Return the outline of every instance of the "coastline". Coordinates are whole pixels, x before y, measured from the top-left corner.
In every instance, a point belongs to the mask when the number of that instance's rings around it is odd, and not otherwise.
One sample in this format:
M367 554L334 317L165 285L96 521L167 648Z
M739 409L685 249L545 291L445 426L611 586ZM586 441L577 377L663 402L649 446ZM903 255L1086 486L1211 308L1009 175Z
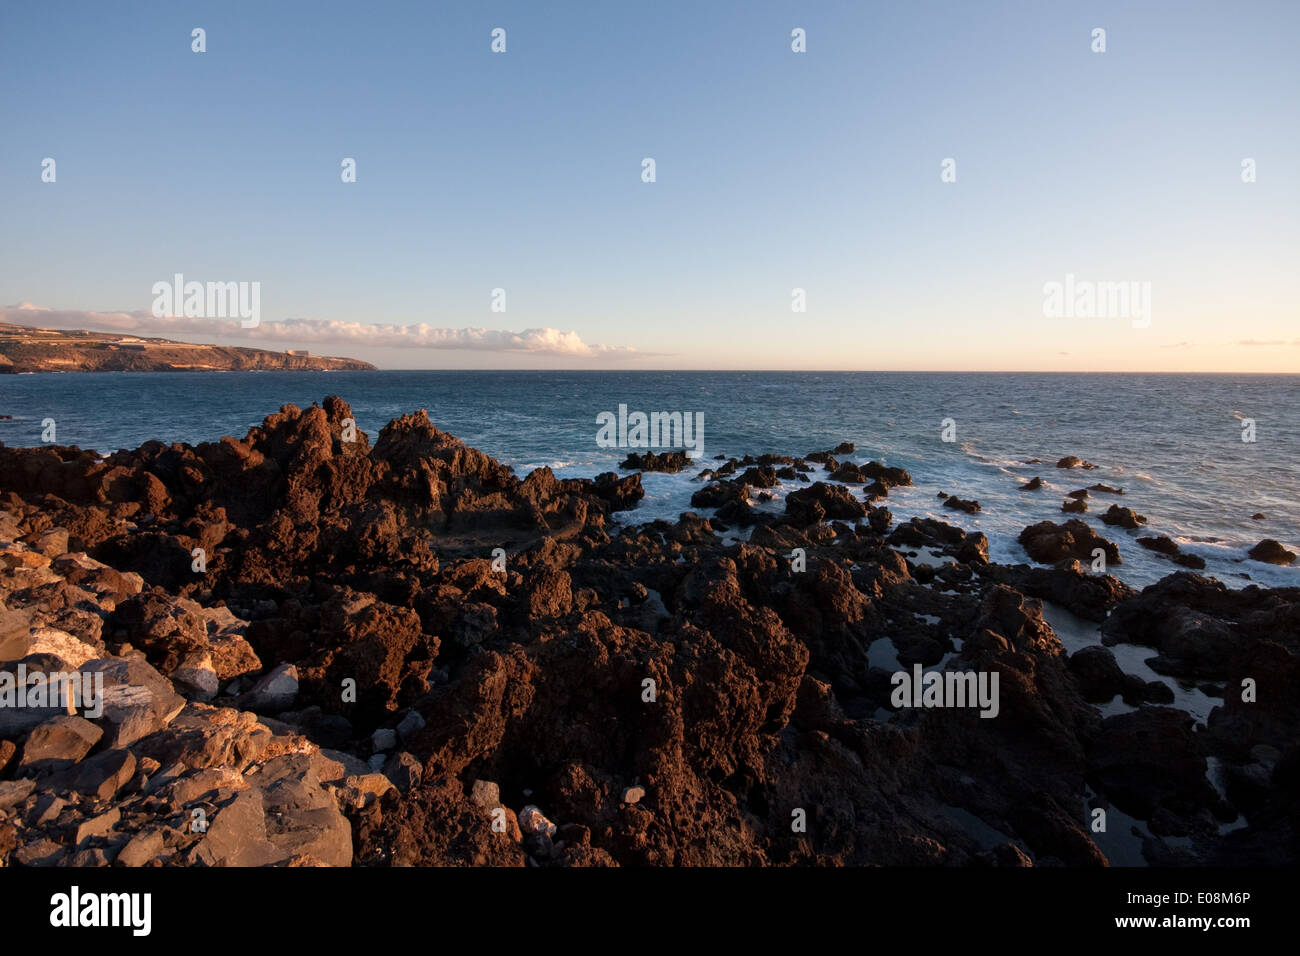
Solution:
M286 371L377 370L370 363L354 359L312 355L298 350L280 352L243 346L224 346L183 342L162 338L80 330L55 330L0 322L0 374L76 373L97 372L180 372L278 370Z
M241 438L190 446L152 443L102 459L64 447L0 448L5 616L29 667L102 670L149 694L87 728L9 731L0 788L14 815L0 830L0 851L34 859L108 863L127 850L145 862L525 865L802 864L1103 865L1111 853L1167 865L1263 865L1293 860L1300 651L1300 588L1231 590L1184 568L1139 591L1090 567L1096 536L1065 535L1069 513L1031 537L1040 565L990 563L986 535L963 530L972 502L953 486L949 519L894 519L887 506L913 479L901 468L852 461L849 445L792 459L772 455L707 462L716 474L692 494L716 513L623 524L646 490L639 470L560 479L545 467L523 477L412 413L346 441L350 406L331 396L318 408L285 407ZM894 675L999 674L997 717L961 706L892 706ZM312 812L271 834L285 786ZM183 826L196 807L232 837L216 841ZM1096 810L1139 822L1141 835L1094 828ZM755 506L764 491L790 479L800 484L773 510ZM65 826L72 817L105 823L69 842ZM1237 689L1249 678L1258 694L1248 702ZM160 799L172 816L144 815ZM51 799L70 801L50 818Z

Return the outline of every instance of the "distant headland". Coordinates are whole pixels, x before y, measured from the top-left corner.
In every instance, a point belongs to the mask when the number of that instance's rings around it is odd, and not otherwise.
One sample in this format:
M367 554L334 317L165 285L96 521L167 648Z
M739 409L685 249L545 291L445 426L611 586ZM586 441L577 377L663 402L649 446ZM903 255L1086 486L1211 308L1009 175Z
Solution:
M308 355L306 351L293 350L282 352L253 348L189 343L159 338L146 338L125 334L79 330L67 331L0 323L0 373L126 371L298 370L309 371L334 370L374 370L375 366L357 359Z

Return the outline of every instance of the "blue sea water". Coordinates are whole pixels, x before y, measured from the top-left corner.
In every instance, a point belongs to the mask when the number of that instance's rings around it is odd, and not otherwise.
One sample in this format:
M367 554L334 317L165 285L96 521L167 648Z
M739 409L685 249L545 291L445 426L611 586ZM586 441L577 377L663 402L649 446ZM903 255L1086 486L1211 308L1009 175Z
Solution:
M1025 525L1044 519L1065 520L1059 509L1066 492L1098 482L1124 487L1123 503L1150 519L1140 533L1105 527L1098 516L1113 499L1095 496L1084 519L1120 546L1124 564L1111 569L1134 586L1150 583L1177 568L1135 544L1139 534L1165 534L1207 560L1207 572L1230 584L1300 585L1300 566L1281 568L1246 560L1245 551L1263 538L1277 538L1294 550L1300 543L1300 375L1034 374L941 373L392 371L31 374L0 378L0 439L9 446L40 445L43 419L55 419L58 442L109 452L154 440L191 443L244 433L283 404L309 405L335 393L351 404L359 426L373 439L390 419L424 407L435 424L524 473L546 464L562 477L590 476L616 468L628 451L597 445L597 415L624 405L631 411L704 414L703 468L714 455L807 454L849 440L858 445L852 461L875 459L909 470L917 486L892 491L887 503L898 519L927 514L989 535L993 560L1027 561L1015 538ZM688 509L697 468L682 474L644 476L647 498L624 522L674 517ZM980 500L984 511L973 517L941 508L938 491ZM1099 465L1092 471L1056 469L1054 462L1073 454ZM1048 486L1038 492L1019 492L1019 484L1038 474ZM956 441L941 441L943 419L956 422ZM1255 422L1255 442L1243 441L1244 420Z

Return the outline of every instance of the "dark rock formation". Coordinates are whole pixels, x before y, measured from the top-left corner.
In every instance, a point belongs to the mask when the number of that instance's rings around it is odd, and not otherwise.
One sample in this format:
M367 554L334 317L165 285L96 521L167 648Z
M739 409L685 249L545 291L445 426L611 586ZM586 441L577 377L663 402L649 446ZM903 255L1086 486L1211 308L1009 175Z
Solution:
M1052 564L1071 559L1087 562L1092 561L1094 550L1101 549L1109 563L1122 564L1117 546L1095 533L1083 520L1072 519L1062 524L1044 521L1024 529L1017 539L1032 559L1041 563Z

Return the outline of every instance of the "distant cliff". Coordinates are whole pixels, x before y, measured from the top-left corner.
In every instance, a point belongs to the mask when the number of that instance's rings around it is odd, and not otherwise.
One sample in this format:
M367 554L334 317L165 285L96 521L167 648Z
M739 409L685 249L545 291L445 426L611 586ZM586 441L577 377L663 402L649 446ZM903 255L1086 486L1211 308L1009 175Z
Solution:
M280 352L244 347L193 344L158 338L142 338L128 335L77 330L63 331L0 323L0 373L116 371L293 370L374 370L375 366L357 359L314 356L301 352Z

